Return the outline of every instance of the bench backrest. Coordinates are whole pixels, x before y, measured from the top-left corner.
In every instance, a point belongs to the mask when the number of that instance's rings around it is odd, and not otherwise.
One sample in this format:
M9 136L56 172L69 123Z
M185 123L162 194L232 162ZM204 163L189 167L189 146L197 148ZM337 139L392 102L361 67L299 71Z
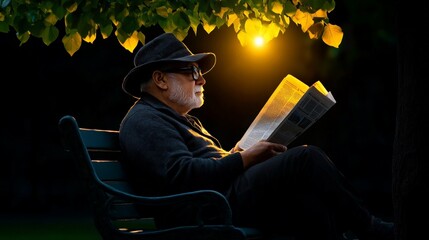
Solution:
M76 160L75 163L80 176L87 191L89 200L92 204L95 224L100 233L106 238L127 232L132 232L147 231L156 229L153 217L143 217L141 212L137 211L136 206L131 197L129 201L124 198L117 197L117 193L129 194L133 194L126 175L120 162L121 154L117 130L110 130L79 128L75 119L70 116L65 116L60 121L60 129L62 136L63 145L67 151L71 152Z
M229 205L224 196L215 191L205 190L159 197L141 196L134 194L129 184L126 173L123 168L120 161L122 156L119 141L119 132L115 130L92 129L80 128L75 118L71 116L63 116L59 122L59 126L62 142L65 149L72 154L82 180L88 192L88 196L94 211L94 222L98 231L104 240L111 239L143 240L148 239L190 239L220 239L225 240L232 239L236 240L261 239L260 231L248 228L238 228L232 225L232 218ZM189 201L190 201L202 212L207 205L216 207L216 220L220 222L212 225L199 220L197 225L177 226L166 229L158 229L155 220L150 211L146 214L141 211L141 205L150 208ZM199 213L196 219L203 219L204 213Z

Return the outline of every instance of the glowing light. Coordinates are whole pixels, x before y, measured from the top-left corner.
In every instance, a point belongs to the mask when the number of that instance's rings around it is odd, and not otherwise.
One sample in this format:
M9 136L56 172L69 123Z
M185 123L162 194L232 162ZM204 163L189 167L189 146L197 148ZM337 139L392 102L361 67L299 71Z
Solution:
M264 44L264 40L263 37L259 36L257 37L255 37L254 42L255 45L259 47L263 45Z

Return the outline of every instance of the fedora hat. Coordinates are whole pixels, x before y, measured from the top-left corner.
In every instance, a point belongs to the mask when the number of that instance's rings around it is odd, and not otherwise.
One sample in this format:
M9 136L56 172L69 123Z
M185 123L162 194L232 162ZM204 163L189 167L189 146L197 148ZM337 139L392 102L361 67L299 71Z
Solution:
M123 79L122 88L125 92L135 98L139 98L141 94L140 85L143 82L149 80L153 71L158 69L162 71L163 67L184 65L184 64L196 62L200 67L202 74L209 72L214 66L216 62L216 58L215 54L210 52L193 54L184 43L180 41L171 33L163 33L142 46L136 54L134 58L134 66Z

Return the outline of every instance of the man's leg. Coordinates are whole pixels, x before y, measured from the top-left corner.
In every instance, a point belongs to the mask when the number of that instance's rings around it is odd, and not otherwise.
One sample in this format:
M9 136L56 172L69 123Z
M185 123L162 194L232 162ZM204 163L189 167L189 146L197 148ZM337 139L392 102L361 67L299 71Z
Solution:
M338 223L355 228L354 230L367 228L370 223L371 216L360 204L354 195L349 184L324 152L319 148L312 146L300 146L288 150L284 153L250 168L237 179L228 195L234 212L235 221L239 224L264 226L282 230L300 231L304 234L312 234L315 230L320 231L318 237L322 233L326 235L326 239L332 239L331 235L337 233Z

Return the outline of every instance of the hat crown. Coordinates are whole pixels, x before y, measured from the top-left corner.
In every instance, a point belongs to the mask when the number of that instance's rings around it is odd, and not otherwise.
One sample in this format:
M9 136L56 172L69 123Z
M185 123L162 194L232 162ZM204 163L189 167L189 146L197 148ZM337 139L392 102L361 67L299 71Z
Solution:
M137 66L151 62L160 61L170 59L174 59L189 56L194 54L189 50L185 44L180 41L171 33L164 33L143 46L137 53L134 58L134 65Z

